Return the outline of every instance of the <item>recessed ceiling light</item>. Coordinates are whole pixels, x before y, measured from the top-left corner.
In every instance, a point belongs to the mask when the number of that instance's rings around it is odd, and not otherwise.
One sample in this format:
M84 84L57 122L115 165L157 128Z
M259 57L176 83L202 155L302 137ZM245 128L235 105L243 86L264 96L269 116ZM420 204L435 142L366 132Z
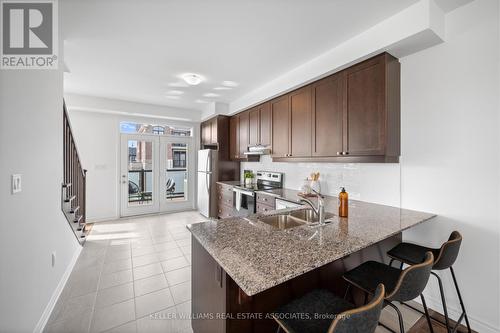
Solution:
M178 90L171 90L167 91L167 94L170 95L180 95L184 94L184 91Z
M237 82L233 81L223 81L222 84L223 86L228 87L237 87L239 84Z
M204 97L208 97L210 98L214 97L218 97L221 95L214 93L207 93L203 94Z
M192 73L187 73L182 75L182 78L187 84L192 85L196 85L200 84L203 80L203 79L200 75Z
M215 90L230 90L233 88L229 87L220 86L218 87L212 88Z
M167 95L166 97L165 95L165 98L172 99L172 100L176 100L180 99L180 96L171 95Z
M202 104L209 103L208 101L200 99L196 99L198 100L195 100L195 104L196 103Z
M177 82L169 83L168 86L178 88L184 88L189 86L188 84L182 81Z

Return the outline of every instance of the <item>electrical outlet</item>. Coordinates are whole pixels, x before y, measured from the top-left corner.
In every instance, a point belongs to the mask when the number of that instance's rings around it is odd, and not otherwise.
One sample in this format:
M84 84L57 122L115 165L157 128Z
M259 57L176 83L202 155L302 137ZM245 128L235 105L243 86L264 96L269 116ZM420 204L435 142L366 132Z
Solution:
M22 191L22 178L21 174L13 174L12 177L12 184L11 186L12 194L14 194L18 193Z
M55 267L56 263L56 252L53 252L51 255L51 263L52 267Z

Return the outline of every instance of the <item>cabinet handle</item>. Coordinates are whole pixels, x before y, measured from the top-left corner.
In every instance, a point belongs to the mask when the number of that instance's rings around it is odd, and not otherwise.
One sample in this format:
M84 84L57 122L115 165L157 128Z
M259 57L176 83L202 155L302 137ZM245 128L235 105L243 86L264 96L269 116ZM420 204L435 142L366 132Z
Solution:
M264 199L262 200L267 202L269 200L266 198L262 198Z
M344 155L348 155L350 153L348 152L343 152Z
M343 152L338 152L335 154L339 155L343 155Z

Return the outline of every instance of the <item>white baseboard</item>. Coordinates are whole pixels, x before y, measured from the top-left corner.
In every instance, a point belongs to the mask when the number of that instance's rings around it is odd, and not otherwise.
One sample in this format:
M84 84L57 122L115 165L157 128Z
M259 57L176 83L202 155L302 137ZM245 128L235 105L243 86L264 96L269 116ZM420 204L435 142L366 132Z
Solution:
M86 221L88 223L92 223L107 222L117 220L121 217L118 216L109 216L111 217L95 218L87 218Z
M57 302L68 280L71 273L82 250L82 246L78 246L74 253L72 258L58 284L52 295L52 296L43 313L36 326L33 332L36 333L41 333L44 329Z
M495 327L491 324L473 315L468 311L467 314L472 329L478 332L485 333L500 333L500 327ZM426 302L429 308L431 308L439 313L443 313L443 310L441 300L429 295L428 293L425 293ZM452 304L451 306L449 300L447 300L447 304L448 314L451 319L456 321L459 317L461 313L460 305ZM465 326L465 320L462 320L461 324ZM420 303L420 299L418 298L414 300Z
M173 213L187 212L191 211L195 211L196 209L191 206L187 206L185 207L181 207L177 209L173 209L169 211L149 213L136 215L126 216L119 216L99 218L87 218L86 222L88 223L92 223L113 222L123 220L141 218L139 217L158 216L165 215Z

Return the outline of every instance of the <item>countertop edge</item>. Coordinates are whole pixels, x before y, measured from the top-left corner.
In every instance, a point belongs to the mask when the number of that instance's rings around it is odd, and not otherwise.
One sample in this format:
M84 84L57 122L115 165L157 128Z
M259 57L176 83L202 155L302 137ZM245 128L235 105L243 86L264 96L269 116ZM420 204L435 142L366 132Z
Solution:
M324 261L309 267L302 271L286 275L279 279L274 281L268 285L253 291L246 288L243 284L238 283L238 279L233 275L225 264L218 257L214 250L191 230L191 225L203 223L213 223L212 220L187 225L186 227L191 233L191 234L210 255L235 282L246 295L253 296L276 286L280 284L318 268L331 263L370 246L377 243L394 236L408 229L433 219L438 216L435 214L431 214L430 216L410 226L403 228L399 231L389 234L381 238L360 246L352 248L349 250L335 257L331 257Z

